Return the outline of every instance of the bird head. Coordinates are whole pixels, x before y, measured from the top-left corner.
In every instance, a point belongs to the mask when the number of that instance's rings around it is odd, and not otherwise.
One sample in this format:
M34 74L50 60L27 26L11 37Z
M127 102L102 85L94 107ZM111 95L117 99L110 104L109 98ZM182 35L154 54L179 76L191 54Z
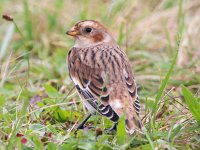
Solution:
M110 34L109 34L107 30L102 24L97 21L91 20L84 20L86 21L81 21L77 23L68 31L65 33L75 38L75 47L85 47L94 46L103 43L107 43L114 42L114 40Z

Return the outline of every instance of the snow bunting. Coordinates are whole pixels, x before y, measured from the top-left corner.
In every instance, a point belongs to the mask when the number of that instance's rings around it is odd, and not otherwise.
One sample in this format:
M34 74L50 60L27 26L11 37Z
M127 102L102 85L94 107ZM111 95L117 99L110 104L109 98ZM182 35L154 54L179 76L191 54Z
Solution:
M126 129L127 133L131 134L137 129L141 129L141 122L139 118L140 105L138 99L136 83L127 56L123 50L119 48L117 44L114 39L103 25L97 21L91 20L84 20L86 21L81 21L74 25L67 33L67 34L75 38L75 44L69 51L67 60L70 77L74 83L81 99L83 103L90 113L83 121L78 127L77 129L81 129L92 114L98 113L99 114L105 116L114 122L114 126L110 129L108 131L116 130L117 124L121 116L125 116Z

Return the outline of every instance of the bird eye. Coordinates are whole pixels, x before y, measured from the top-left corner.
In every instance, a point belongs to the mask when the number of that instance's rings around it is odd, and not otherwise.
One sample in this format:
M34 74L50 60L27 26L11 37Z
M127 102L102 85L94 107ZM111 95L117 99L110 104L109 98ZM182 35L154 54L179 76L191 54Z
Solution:
M92 30L92 28L88 27L86 29L85 27L85 31L88 33L90 33Z

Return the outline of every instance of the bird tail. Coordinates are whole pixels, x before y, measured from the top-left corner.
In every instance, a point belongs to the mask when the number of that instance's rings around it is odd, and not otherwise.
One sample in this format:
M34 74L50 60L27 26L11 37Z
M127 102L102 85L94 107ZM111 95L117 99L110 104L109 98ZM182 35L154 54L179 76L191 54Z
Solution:
M136 131L134 130L140 130L142 128L142 124L138 116L134 117L127 118L125 121L126 125L126 132L131 135L132 134Z

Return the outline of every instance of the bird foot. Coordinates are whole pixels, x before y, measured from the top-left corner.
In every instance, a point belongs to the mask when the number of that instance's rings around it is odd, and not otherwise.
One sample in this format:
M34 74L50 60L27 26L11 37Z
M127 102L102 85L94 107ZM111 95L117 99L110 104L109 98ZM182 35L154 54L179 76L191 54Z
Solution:
M112 134L116 132L116 129L110 128L106 129L105 128L105 133L110 134Z
M83 124L79 124L76 129L77 130L84 129L84 125Z
M91 129L95 127L93 126L85 126L81 124L79 124L76 129L76 130L85 129Z
M77 131L81 129L84 129L84 124L79 124L75 130L75 134L77 134Z
M116 132L117 130L117 124L115 124L110 128L105 129L105 132L109 134L110 132L111 134Z
M91 116L91 114L87 114L89 115L77 126L76 130L83 129L84 129L84 125L86 122Z

